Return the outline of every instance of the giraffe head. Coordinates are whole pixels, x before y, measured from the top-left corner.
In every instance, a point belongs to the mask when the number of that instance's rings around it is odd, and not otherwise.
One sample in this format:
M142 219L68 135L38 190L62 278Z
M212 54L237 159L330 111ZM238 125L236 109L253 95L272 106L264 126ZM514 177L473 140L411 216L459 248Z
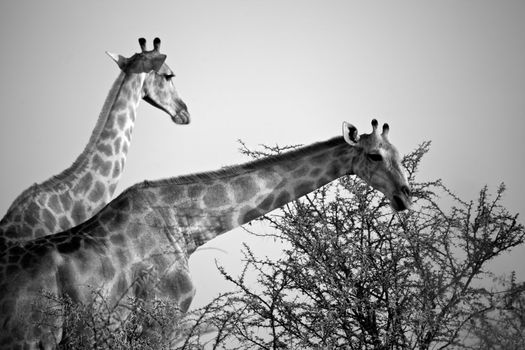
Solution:
M146 40L140 37L139 42L142 52L135 54L129 58L107 52L110 57L114 60L122 71L127 74L146 74L142 87L142 96L145 101L169 114L174 122L178 124L188 124L190 120L190 116L188 112L187 107L179 95L174 85L173 79L175 75L165 62L167 56L159 52L161 42L159 38L154 38L154 49L150 51L146 51Z
M357 151L357 155L353 167L353 172L374 188L382 192L390 201L392 207L397 211L401 211L409 208L411 204L411 194L407 179L402 169L401 160L400 156L395 146L391 144L388 137L389 129L388 124L384 124L380 135L377 120L373 119L372 122L373 131L369 134L358 135L357 129L351 124L343 122L343 135L347 143L353 146Z

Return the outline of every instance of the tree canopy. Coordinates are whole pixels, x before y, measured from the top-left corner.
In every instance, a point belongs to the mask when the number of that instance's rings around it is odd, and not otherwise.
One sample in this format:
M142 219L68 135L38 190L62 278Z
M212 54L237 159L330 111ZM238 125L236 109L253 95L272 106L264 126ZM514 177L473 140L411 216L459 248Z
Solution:
M221 274L237 287L237 292L218 297L194 323L212 325L216 331L208 340L210 348L267 349L411 349L482 348L488 344L481 337L491 328L500 329L502 324L493 321L495 312L502 309L503 299L522 308L514 307L514 314L507 313L506 325L513 324L514 328L505 328L507 340L513 334L515 344L525 344L520 334L525 330L522 286L514 280L511 287L503 285L487 287L483 282L489 274L485 267L492 258L524 242L525 228L501 203L505 188L502 183L492 195L485 186L475 201L463 201L440 181L418 182L416 176L423 156L429 151L430 143L426 141L403 159L413 193L413 207L409 212L395 213L382 195L354 176L346 176L263 218L275 229L269 234L284 242L283 256L276 260L255 256L249 247L244 248L245 271L239 276L232 276L221 267ZM204 337L191 330L180 348L190 348L203 342ZM283 150L278 147L268 147L262 152L252 152L243 146L244 153L256 157ZM258 283L249 283L246 276L255 271Z

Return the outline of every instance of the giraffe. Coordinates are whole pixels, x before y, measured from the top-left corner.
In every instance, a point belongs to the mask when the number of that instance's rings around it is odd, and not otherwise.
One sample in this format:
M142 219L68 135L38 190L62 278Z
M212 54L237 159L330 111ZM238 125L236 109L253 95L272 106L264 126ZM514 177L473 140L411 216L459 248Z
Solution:
M104 104L98 120L86 147L71 166L59 174L39 184L35 184L27 189L15 199L0 223L0 235L15 240L27 240L63 231L80 224L100 210L111 198L122 173L131 139L138 103L143 99L171 116L172 120L178 124L189 124L189 114L186 106L177 92L173 83L174 72L164 63L166 56L159 52L160 39L154 39L154 49L146 52L146 40L142 38L139 41L142 51L129 58L107 53L118 65L121 71L113 85Z
M146 270L151 276L151 283L133 288L134 296L169 300L178 304L182 312L187 312L195 292L188 268L188 258L199 246L221 234L263 215L344 175L355 174L388 197L394 210L399 211L409 208L411 203L409 186L401 167L399 154L388 138L389 127L385 123L380 135L377 120L372 120L373 132L359 136L355 127L347 123L343 123L343 137L337 137L282 154L215 171L154 181L147 181L131 186L85 223L64 232L30 241L23 245L0 244L1 259L0 292L0 345L25 345L31 348L52 348L55 341L61 337L61 318L46 318L30 308L31 301L38 297L38 290L43 288L53 293L68 296L77 302L89 302L89 288L101 289L111 303L120 295L128 292L131 281ZM35 322L46 326L36 327Z

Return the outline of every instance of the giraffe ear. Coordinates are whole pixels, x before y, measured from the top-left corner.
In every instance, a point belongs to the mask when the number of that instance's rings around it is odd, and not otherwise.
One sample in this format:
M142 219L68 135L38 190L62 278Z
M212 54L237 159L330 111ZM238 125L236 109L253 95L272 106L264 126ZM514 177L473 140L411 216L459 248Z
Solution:
M120 69L123 70L126 66L129 60L126 58L120 55L114 54L107 51L106 52L106 53L112 60L116 62Z
M357 145L357 144L359 140L359 135L356 127L353 125L349 123L345 122L344 121L342 126L343 132L343 136L346 142L351 145L353 146Z

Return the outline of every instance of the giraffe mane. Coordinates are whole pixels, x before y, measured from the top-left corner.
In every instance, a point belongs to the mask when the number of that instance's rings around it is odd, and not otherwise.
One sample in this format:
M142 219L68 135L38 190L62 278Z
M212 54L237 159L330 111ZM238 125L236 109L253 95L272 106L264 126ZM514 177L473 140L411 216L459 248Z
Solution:
M167 185L187 184L192 183L226 178L231 176L244 174L268 165L273 165L285 160L297 160L302 158L306 154L311 154L324 149L328 147L346 144L342 136L338 136L325 141L316 143L298 148L284 153L255 160L242 164L224 167L218 170L196 173L151 181L147 180L132 186L137 189L144 188L159 187Z
M125 73L121 72L113 84L104 103L96 124L88 142L81 154L77 158L70 167L58 174L53 176L39 184L35 183L25 190L18 196L14 200L6 212L6 216L15 208L19 207L23 202L27 203L26 199L35 195L35 191L37 191L37 187L42 190L64 185L64 180L71 176L76 176L75 172L82 167L85 167L89 164L85 164L85 154L93 149L97 139L100 135L109 116L112 104L114 104L122 85L122 83L125 77Z

